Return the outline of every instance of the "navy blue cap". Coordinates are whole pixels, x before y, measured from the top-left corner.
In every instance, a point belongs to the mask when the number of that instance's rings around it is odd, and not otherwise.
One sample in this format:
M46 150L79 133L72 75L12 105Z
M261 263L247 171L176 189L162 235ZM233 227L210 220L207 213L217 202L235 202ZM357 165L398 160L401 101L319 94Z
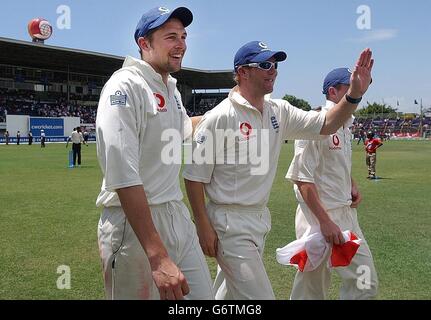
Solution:
M287 56L286 52L280 51L271 51L266 44L260 41L253 41L246 44L239 49L236 54L234 60L234 69L242 65L253 63L257 63L266 61L271 58L274 57L276 61L280 62L286 60Z
M185 28L190 25L193 19L193 15L191 11L187 8L183 7L179 7L171 11L164 7L158 7L150 10L142 15L142 16L136 27L135 34L134 33L135 40L138 44L139 37L143 37L151 30L161 26L170 18L175 18L179 19L182 23Z
M350 85L350 78L352 73L350 69L346 68L337 68L328 73L324 80L323 85L323 94L328 94L328 91L330 87L335 87L340 84L349 85Z

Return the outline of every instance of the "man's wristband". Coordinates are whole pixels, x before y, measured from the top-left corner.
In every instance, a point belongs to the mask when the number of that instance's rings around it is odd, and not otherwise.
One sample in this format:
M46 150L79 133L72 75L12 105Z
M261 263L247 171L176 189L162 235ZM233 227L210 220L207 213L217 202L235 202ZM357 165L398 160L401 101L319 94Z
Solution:
M352 104L359 104L361 102L362 98L362 97L355 99L351 97L347 94L346 93L345 97L348 102Z

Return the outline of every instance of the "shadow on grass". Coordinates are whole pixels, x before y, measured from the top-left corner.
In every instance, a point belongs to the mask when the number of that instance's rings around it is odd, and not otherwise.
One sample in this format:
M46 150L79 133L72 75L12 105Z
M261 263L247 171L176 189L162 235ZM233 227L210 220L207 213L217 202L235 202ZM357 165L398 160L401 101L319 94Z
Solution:
M368 178L367 176L367 180L373 181L384 180L393 180L393 178L387 177L382 177Z

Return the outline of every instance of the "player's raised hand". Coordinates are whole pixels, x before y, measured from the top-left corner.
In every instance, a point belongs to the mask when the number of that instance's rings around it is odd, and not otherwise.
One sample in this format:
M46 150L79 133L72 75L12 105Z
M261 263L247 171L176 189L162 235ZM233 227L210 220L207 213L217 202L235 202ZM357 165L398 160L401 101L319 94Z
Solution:
M361 52L355 67L351 76L350 83L350 87L348 93L352 98L358 98L362 97L367 90L372 80L371 73L374 62L374 60L372 57L372 51L368 48Z

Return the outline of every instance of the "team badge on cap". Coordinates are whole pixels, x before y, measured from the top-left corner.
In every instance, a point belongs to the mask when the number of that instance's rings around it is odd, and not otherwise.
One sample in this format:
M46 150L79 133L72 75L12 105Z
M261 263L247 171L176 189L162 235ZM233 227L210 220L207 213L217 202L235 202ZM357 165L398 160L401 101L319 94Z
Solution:
M262 51L267 50L269 50L268 46L264 43L263 42L259 42L258 46L259 45L260 48L261 46L262 50Z
M164 7L159 7L159 12L160 10L161 14L166 14L170 12L170 10L168 8Z

